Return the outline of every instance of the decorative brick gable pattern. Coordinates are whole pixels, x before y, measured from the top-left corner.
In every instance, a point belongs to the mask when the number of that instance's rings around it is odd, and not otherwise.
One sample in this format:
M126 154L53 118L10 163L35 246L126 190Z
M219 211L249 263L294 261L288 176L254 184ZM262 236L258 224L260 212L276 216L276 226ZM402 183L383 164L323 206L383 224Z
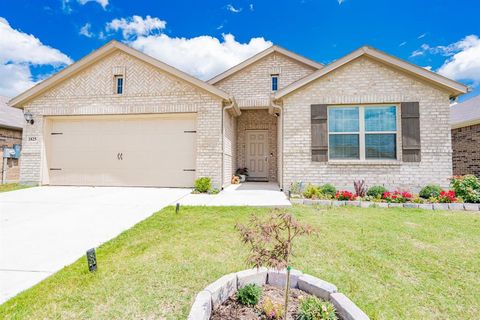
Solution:
M269 181L277 181L277 118L269 114L267 110L244 110L241 115L237 118L237 163L238 167L249 167L246 163L246 130L268 130L268 146L269 150L268 167L268 177Z
M6 171L5 178L5 182L8 183L18 182L19 180L20 172L19 159L7 159L6 164L6 168L2 165L4 165L3 156L2 158L4 146L10 148L15 144L22 144L22 130L15 130L4 128L0 128L0 180L1 182L3 172Z
M219 88L235 96L237 102L240 107L262 107L269 106L270 102L271 88L271 74L279 74L279 81L278 85L280 89L312 73L317 70L278 53L273 53L240 71L214 84Z
M368 185L382 184L389 188L406 188L414 191L429 183L435 183L447 188L452 171L449 94L431 85L419 81L407 75L368 58L361 57L285 97L283 101L284 105L284 132L283 151L284 189L288 189L291 183L297 181L319 184L332 183L339 188L353 189L353 181L357 179L365 179ZM341 164L337 162L320 163L311 161L311 147L310 104L334 104L396 103L418 101L420 106L421 162L415 163L401 162L401 154L399 161L389 163L353 161Z
M458 175L473 174L480 177L480 123L475 125L453 129L452 134L453 160L453 174Z
M114 52L88 68L78 73L42 95L29 102L24 108L34 114L35 125L27 125L23 135L24 141L22 158L21 177L21 182L36 184L42 183L42 179L46 174L46 169L43 130L43 117L62 115L97 115L120 114L177 113L197 113L197 177L204 176L211 177L213 185L218 189L222 184L222 168L218 164L222 162L222 99L187 83L127 54L120 52ZM125 67L125 81L124 94L119 95L114 94L113 78L114 68L119 67Z

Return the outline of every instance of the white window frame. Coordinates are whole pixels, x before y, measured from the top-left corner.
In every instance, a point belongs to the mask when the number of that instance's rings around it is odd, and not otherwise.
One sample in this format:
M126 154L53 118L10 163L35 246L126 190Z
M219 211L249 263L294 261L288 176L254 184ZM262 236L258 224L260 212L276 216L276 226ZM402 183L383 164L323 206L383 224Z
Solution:
M398 140L400 132L399 127L399 104L393 103L391 104L359 104L337 105L328 106L327 111L327 133L328 155L328 161L337 162L349 162L353 161L355 162L364 161L372 162L399 161L399 140ZM396 148L396 159L367 159L366 156L365 134L395 134ZM365 131L365 108L380 107L389 107L391 106L395 106L396 126L396 131ZM352 108L355 107L359 109L359 132L330 132L329 123L329 110L332 108ZM330 134L335 135L348 134L353 135L351 134L359 135L359 159L344 159L330 158Z
M275 92L279 90L279 74L271 74L270 88L272 92ZM276 90L273 90L273 79L276 78L276 88L277 86Z
M124 75L118 74L116 75L114 75L114 93L117 95L123 95L125 91L125 79ZM118 93L118 80L121 79L122 79L122 92L120 93Z

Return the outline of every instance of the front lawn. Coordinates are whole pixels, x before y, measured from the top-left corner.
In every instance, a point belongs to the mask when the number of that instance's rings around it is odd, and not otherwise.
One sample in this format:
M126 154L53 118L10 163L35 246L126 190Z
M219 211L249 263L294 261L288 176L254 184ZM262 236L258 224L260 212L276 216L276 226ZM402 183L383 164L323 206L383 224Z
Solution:
M28 186L17 184L19 183L8 183L6 184L0 184L0 193L5 192L17 190L27 188Z
M317 226L321 234L317 237L301 238L296 248L297 257L293 259L292 266L305 272L334 283L373 319L478 319L480 309L480 214L437 212L406 209L355 208L349 207L331 209L299 206L295 206L292 210L299 220ZM175 214L174 208L168 207L97 249L99 268L95 274L88 273L84 257L36 286L22 293L0 307L0 319L185 319L195 294L222 275L247 268L244 263L247 252L233 228L236 221L246 221L250 213L265 214L269 209L218 207L182 207L179 215Z

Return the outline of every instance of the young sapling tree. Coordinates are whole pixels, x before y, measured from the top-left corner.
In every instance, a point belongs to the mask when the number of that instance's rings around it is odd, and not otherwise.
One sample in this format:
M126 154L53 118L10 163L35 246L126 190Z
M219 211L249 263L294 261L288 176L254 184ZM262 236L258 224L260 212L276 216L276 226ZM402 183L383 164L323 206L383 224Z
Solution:
M299 236L312 234L314 230L312 226L299 223L291 214L284 210L276 209L264 220L253 214L248 225L237 224L236 228L240 233L242 241L250 247L250 252L246 262L250 265L257 268L262 267L268 267L280 270L286 268L285 294L284 299L285 303L284 308L286 317L288 308L288 297L290 285L290 259L293 254L293 241Z

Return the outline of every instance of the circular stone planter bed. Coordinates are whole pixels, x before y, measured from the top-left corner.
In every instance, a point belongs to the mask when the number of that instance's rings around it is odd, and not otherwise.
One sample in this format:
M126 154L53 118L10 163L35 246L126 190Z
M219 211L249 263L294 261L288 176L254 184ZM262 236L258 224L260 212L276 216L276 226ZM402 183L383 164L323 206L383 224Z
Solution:
M251 308L252 312L249 318L246 309L242 310L234 298L237 289L249 284L255 284L263 288L264 294L274 300L276 296L280 295L283 300L283 289L285 285L286 275L286 270L280 271L263 268L257 269L250 269L226 275L209 285L197 295L190 311L188 319L191 320L228 319L232 320L239 319L261 319L253 317L253 308ZM338 318L342 320L366 320L370 318L350 300L343 294L338 292L336 286L332 284L307 274L304 274L297 270L292 269L290 276L290 286L293 290L290 293L290 304L294 309L302 296L312 295L326 301L330 301L335 307ZM228 310L232 311L236 310L245 317L232 318L231 316L226 317L222 317L222 313Z

